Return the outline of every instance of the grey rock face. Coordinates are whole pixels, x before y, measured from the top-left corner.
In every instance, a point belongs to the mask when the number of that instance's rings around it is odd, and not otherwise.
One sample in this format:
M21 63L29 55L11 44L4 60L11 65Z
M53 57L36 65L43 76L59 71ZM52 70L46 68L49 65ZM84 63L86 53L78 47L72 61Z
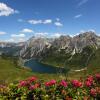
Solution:
M65 50L65 52L72 52L72 54L75 54L77 52L81 52L83 48L89 45L94 46L96 49L100 47L100 36L98 36L93 32L89 31L91 32L87 32L74 36L73 38L69 36L61 36L58 38L53 39L49 38L37 38L33 37L27 41L24 47L21 51L20 54L21 56L26 58L39 57L44 55L53 48L56 48L53 50L55 50L54 52L58 51L56 52L59 52L61 50Z

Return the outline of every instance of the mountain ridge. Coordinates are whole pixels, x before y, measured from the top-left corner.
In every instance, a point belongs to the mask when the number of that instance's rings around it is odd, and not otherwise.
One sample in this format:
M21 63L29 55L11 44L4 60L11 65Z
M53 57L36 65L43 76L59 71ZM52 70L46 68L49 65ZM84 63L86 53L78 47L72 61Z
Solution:
M65 50L67 54L67 52L72 52L72 54L75 54L77 52L81 52L82 50L82 48L87 47L85 46L91 45L97 48L99 48L100 46L100 37L98 36L93 32L85 32L85 33L77 35L73 37L67 36L61 36L58 38L53 39L51 38L36 38L34 37L28 40L26 43L25 47L21 50L20 54L23 58L29 56L29 58L36 57L37 55L37 57L42 55L49 51L49 48L50 50L55 48L57 50L55 51Z

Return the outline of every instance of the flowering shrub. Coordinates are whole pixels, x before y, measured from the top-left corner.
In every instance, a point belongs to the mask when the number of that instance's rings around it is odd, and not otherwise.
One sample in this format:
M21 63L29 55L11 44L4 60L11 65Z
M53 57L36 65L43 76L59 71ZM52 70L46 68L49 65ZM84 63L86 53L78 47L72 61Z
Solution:
M7 86L0 85L0 100L100 100L100 75L99 73L93 76L88 76L84 82L79 80L71 80L73 81L63 80L59 81L53 80L47 82L43 82L40 80L39 80L35 77L31 77L25 80L20 81L18 84L12 84L12 83Z
M61 86L66 87L68 86L68 83L64 80L63 79L60 83Z
M72 83L73 86L77 88L82 86L82 82L81 82L77 80L73 80Z
M100 74L97 74L95 75L97 80L100 82Z
M46 81L45 86L51 86L56 84L56 81L54 80L49 81L51 82L47 82Z

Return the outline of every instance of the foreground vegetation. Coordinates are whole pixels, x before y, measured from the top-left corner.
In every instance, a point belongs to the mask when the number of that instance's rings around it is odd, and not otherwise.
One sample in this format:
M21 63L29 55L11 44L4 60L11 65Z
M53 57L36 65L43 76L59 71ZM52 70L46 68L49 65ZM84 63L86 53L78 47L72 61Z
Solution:
M82 78L79 80L74 80L68 81L70 80L58 80L60 81L53 80L55 79L45 82L39 80L35 77L30 77L25 80L19 81L19 83L17 84L11 84L7 86L1 85L0 87L0 91L1 95L0 98L3 100L100 100L100 75L99 73L93 76L88 76L84 81Z
M14 63L13 59L9 58L3 59L4 58L0 58L0 83L11 82L17 80L15 81L20 80L27 77L32 75L32 72L29 71L23 68L19 68L19 66L16 66Z

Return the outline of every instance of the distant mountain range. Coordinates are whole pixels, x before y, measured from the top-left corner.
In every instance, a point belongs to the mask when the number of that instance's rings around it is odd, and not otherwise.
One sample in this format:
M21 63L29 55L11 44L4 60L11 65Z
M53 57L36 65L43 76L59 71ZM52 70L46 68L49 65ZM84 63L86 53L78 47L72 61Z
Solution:
M0 42L0 55L3 54L5 54L11 56L19 56L20 55L20 51L25 45L25 43L23 42L19 43L15 43L5 42Z
M92 56L99 50L100 46L100 36L96 35L94 32L90 31L91 32L87 32L74 36L75 37L65 36L61 36L58 38L54 38L34 37L30 38L28 41L21 43L0 43L0 51L9 53L10 51L7 49L4 51L5 48L10 48L11 52L12 51L14 52L11 54L15 54L23 58L24 59L36 58L37 59L41 62L43 63L52 65L57 66L69 66L73 67L73 68L78 66L79 67L83 67L87 66Z

